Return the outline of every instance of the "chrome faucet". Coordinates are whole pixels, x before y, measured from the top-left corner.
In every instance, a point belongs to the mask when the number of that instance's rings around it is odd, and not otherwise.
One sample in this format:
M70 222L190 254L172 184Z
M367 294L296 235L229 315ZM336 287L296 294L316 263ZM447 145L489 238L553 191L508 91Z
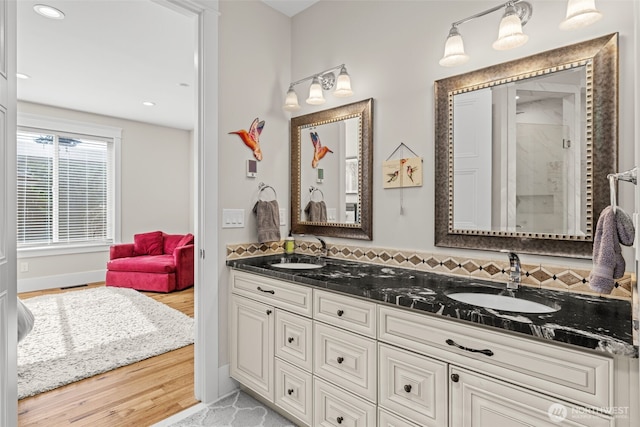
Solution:
M509 279L506 288L516 290L514 289L518 289L521 282L521 266L520 261L518 255L514 252L503 250L501 252L508 253L510 264L510 268Z
M325 240L317 236L309 234L296 234L296 236L305 237L310 237L314 238L318 240L321 246L319 254L315 255L319 257L323 256L326 257L328 256L328 249Z

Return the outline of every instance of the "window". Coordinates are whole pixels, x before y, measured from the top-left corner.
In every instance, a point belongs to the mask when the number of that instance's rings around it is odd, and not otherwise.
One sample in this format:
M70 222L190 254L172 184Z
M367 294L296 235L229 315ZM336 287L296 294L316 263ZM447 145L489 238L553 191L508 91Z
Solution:
M17 244L19 249L32 248L49 248L101 244L111 244L114 240L115 196L114 192L115 172L115 139L73 133L48 130L41 128L19 126L17 136Z

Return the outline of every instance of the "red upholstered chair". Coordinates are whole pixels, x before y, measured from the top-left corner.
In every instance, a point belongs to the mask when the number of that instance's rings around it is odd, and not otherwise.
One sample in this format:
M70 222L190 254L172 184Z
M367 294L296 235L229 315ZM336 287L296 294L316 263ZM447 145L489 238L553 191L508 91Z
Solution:
M187 288L194 284L194 238L193 234L181 235L174 235L166 234L160 231L134 235L134 243L112 245L110 249L110 260L107 264L106 282L107 286L132 288L138 290L161 292L170 292Z

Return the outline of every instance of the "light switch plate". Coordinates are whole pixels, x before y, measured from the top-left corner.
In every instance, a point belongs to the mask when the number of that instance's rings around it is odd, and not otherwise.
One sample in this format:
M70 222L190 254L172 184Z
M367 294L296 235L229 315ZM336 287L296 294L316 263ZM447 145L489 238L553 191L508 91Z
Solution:
M279 212L280 226L285 226L286 224L286 209L279 208Z
M244 209L223 209L223 223L222 228L244 228Z

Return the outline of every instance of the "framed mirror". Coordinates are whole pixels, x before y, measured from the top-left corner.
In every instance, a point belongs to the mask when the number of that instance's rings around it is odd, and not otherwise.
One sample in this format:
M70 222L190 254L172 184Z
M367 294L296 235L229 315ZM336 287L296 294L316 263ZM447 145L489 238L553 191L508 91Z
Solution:
M617 33L445 79L435 81L436 115L435 146L435 246L492 250L505 249L525 253L585 258L592 256L594 234L599 213L610 203L607 175L617 170L618 98L618 37Z
M373 98L351 104L292 118L290 131L291 145L291 224L293 233L301 234L372 240L372 178L373 156Z

